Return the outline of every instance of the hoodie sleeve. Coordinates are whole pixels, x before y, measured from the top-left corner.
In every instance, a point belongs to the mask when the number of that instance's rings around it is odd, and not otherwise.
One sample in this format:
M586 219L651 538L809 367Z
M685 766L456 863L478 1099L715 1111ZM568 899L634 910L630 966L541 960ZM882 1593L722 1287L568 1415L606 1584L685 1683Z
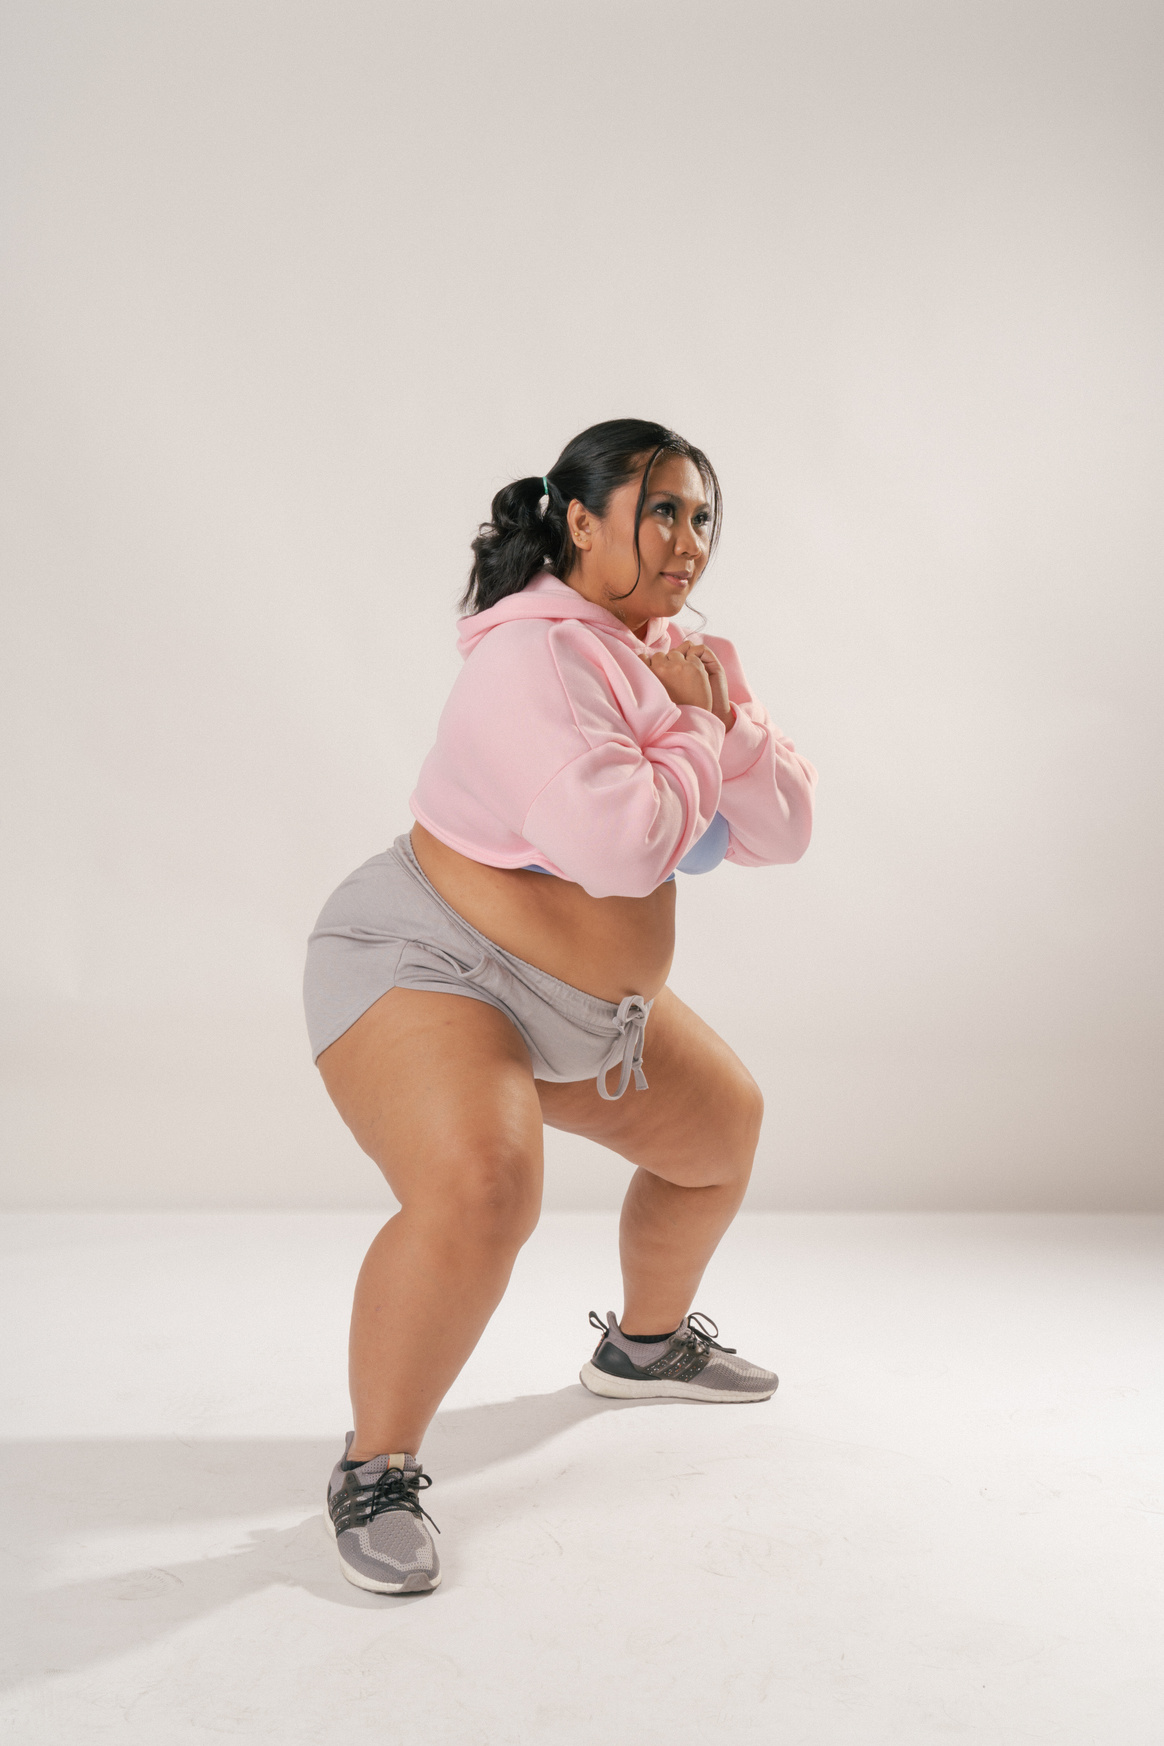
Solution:
M555 863L563 875L595 896L646 896L662 883L710 823L720 803L722 780L719 760L726 730L707 709L673 703L645 664L629 673L589 631L568 622L552 628L549 641L557 677L583 748L543 785L530 804L520 827L525 839Z
M724 668L735 718L720 751L722 786L718 809L728 823L730 834L725 860L749 867L795 862L804 854L810 838L817 771L776 728L764 706L754 697L732 642L718 637L703 637Z

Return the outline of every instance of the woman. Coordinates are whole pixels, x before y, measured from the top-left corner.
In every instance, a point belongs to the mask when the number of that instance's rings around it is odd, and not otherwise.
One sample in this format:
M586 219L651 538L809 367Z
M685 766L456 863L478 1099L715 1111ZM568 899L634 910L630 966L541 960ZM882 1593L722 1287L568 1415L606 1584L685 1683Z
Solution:
M685 640L671 621L690 597L715 545L722 510L717 478L705 455L664 426L616 419L576 436L544 478L523 478L498 493L478 538L459 631L463 662L410 802L414 827L348 877L325 906L309 944L304 993L314 1058L339 1112L402 1206L373 1242L356 1283L349 1368L355 1426L329 1484L328 1513L346 1578L377 1593L432 1590L440 1568L419 1495L431 1482L417 1460L425 1428L480 1337L540 1212L543 1124L587 1136L637 1165L623 1205L619 1242L625 1292L622 1320L610 1314L580 1380L598 1394L738 1401L769 1398L777 1376L735 1356L689 1308L706 1264L741 1203L758 1139L763 1103L755 1080L727 1045L665 986L674 948L676 873L797 861L809 842L815 773L751 694L731 642Z

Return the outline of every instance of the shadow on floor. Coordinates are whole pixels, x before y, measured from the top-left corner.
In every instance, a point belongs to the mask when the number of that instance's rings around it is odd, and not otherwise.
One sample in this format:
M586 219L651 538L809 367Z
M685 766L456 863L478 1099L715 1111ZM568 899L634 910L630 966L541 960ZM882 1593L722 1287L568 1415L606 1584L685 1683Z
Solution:
M322 1501L327 1477L342 1448L342 1439L213 1440L192 1442L161 1438L54 1442L49 1464L30 1443L0 1443L0 1486L3 1498L4 1643L0 1682L5 1686L62 1673L132 1651L252 1593L279 1584L298 1587L331 1604L393 1612L430 1600L427 1596L388 1598L365 1594L344 1581L323 1524ZM639 1403L607 1402L574 1385L551 1393L439 1413L424 1442L424 1463L442 1482L462 1479L528 1452L604 1411L639 1410ZM82 1547L123 1535L221 1522L220 1541L229 1537L229 1521L303 1510L307 1518L290 1527L245 1529L229 1551L52 1586L46 1557L69 1561L69 1542Z

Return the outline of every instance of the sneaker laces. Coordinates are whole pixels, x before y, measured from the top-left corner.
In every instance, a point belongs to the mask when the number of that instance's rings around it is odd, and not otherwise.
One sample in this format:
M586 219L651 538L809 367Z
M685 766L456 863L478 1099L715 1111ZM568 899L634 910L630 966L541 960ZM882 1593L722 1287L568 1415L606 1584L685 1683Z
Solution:
M421 1470L411 1473L397 1467L387 1467L372 1484L364 1486L350 1499L350 1526L362 1526L368 1523L377 1515L389 1510L403 1509L427 1520L439 1535L440 1529L419 1501L418 1491L431 1487L432 1477Z
M690 1311L685 1319L687 1323L686 1333L682 1336L670 1336L680 1339L680 1343L692 1350L699 1349L706 1351L714 1349L731 1355L737 1355L737 1349L724 1346L718 1343L718 1327L710 1317L701 1312ZM606 1336L611 1332L608 1324L599 1318L595 1311L591 1310L588 1318L590 1325ZM707 1332L708 1326L712 1332Z
M700 1312L691 1311L687 1317L687 1326L686 1344L706 1350L712 1349L732 1355L737 1355L737 1349L727 1347L718 1343L718 1327L710 1317ZM711 1333L706 1333L706 1326L710 1327Z

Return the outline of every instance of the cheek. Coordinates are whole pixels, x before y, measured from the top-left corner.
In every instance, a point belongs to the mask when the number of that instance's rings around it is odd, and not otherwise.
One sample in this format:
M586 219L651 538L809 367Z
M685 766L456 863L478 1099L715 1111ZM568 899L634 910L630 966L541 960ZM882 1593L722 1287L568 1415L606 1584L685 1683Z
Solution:
M651 521L645 520L640 524L640 548L644 553L665 551L670 545L672 531L670 525L652 517Z
M613 519L603 524L603 542L607 557L613 561L634 564L634 536L633 517L628 517L624 520L614 521Z

